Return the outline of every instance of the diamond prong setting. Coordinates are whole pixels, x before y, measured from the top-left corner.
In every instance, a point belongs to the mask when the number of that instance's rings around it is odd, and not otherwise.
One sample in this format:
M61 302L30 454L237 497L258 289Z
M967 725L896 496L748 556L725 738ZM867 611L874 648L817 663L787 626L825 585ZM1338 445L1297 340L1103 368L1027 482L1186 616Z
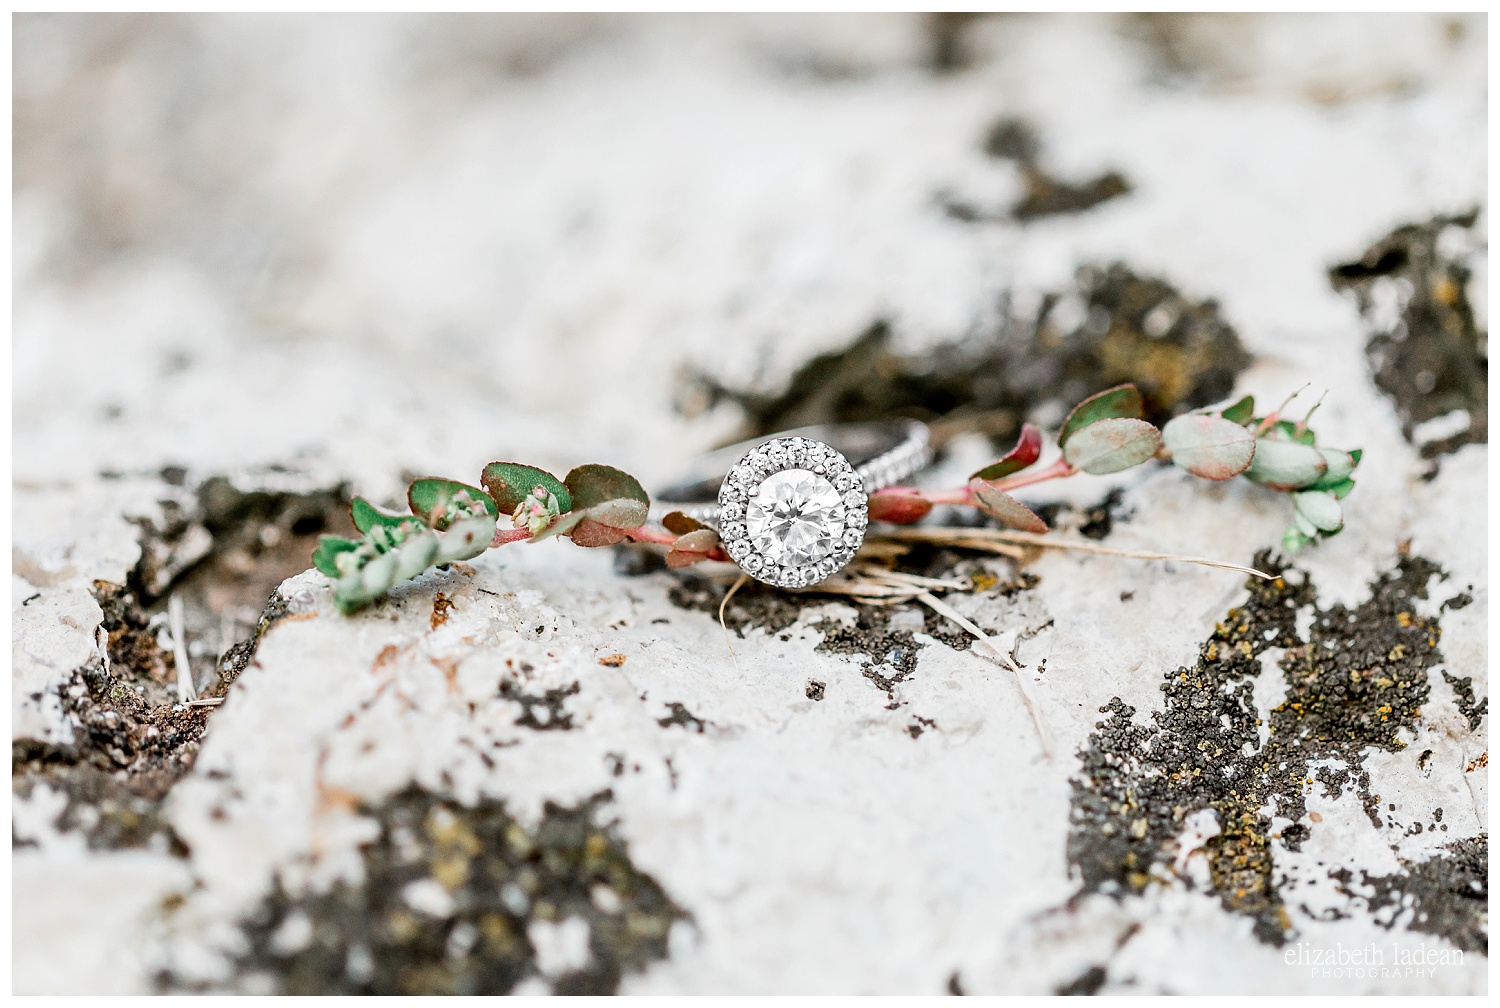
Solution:
M861 477L843 454L824 443L803 437L783 437L766 441L746 452L730 470L719 490L720 537L726 552L741 569L759 581L787 589L815 585L844 567L860 548L868 521L868 505Z

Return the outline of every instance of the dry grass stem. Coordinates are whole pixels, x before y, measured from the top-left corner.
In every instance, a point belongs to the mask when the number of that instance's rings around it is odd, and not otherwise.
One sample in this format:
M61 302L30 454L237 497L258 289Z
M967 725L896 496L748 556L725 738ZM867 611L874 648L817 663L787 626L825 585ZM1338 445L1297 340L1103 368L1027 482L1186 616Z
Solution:
M942 591L971 589L973 585L966 579L938 579L902 572L861 560L851 565L847 571L806 590L810 592L845 596L872 604L887 605L914 600L920 592L930 589Z
M169 631L172 637L179 701L184 703L195 700L197 696L193 683L186 638L184 612L182 601L175 593L168 599L168 617Z
M928 592L923 591L917 595L916 599L965 630L986 646L1002 665L1011 670L1034 723L1045 758L1051 759L1053 751L1050 733L1023 674L1011 656L1004 651L983 630L952 607Z
M898 541L924 542L983 550L1017 556L1004 548L1016 546L1074 550L1137 559L1182 562L1236 571L1271 581L1274 575L1252 568L1213 559L1148 551L1120 549L1085 540L1015 530L984 528L951 528L933 527L895 529L882 533L883 537Z
M731 598L749 579L748 575L742 572L726 593L720 604L718 611L718 618L723 632L727 648L737 664L737 656L733 648L725 617L727 605Z

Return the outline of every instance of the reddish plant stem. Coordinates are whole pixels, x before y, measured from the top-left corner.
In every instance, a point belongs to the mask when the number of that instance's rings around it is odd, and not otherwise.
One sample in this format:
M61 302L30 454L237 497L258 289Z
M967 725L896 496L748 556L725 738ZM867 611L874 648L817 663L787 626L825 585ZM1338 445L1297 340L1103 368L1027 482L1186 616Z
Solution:
M997 489L1007 493L1018 488L1031 485L1055 478L1063 478L1074 474L1078 471L1061 456L1050 466L1029 472L1022 472L993 482L992 485Z
M650 524L627 532L627 538L633 541L651 543L671 547L680 536L667 530L654 528ZM531 533L527 528L498 529L490 544L491 548L511 543L531 539ZM716 548L706 556L710 559L727 560L728 556L722 549Z
M911 490L910 492L915 494L935 505L943 504L958 505L973 505L973 496L966 486L957 489L931 491L923 490Z
M652 528L649 524L628 532L628 538L634 541L652 543L672 547L681 536L664 529L660 530ZM704 559L720 561L726 561L730 559L727 553L720 547L716 547L711 551L702 555Z
M1078 471L1063 458L1059 458L1049 466L1027 472L1021 472L989 483L997 489L1006 492L1056 478L1063 478L1074 474ZM903 486L883 488L877 495L887 493L917 496L934 505L952 505L975 506L976 501L972 490L968 487L940 490L922 490Z
M497 529L495 535L490 544L491 548L514 542L531 539L531 532L525 528L514 528L512 529Z
M638 542L647 542L670 546L675 543L678 537L675 533L662 529L656 529L649 525L644 525L639 528L629 531L628 538Z

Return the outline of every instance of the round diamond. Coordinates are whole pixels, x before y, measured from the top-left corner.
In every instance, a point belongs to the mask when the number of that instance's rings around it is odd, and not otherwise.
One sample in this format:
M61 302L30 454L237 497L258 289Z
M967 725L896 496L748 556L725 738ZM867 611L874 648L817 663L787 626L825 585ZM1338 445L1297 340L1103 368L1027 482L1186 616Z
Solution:
M751 542L758 553L771 562L801 566L820 562L836 550L843 530L840 496L828 480L806 469L788 469L768 477L757 489L746 509L746 524Z
M720 510L720 517L721 521L733 521L742 517L743 513L743 508L740 504L731 502L723 505Z

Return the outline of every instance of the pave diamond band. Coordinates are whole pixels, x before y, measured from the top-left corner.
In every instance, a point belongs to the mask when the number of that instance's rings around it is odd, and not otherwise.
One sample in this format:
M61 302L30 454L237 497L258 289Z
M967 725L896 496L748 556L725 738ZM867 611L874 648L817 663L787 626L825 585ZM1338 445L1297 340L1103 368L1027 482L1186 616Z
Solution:
M724 549L739 567L758 580L783 587L802 587L822 581L849 562L861 545L868 520L868 494L901 480L924 467L931 458L927 426L911 421L897 424L831 425L808 428L721 450L707 461L721 463L729 453L739 456L718 485L716 504L701 500L712 482L705 480L661 493L651 512L656 521L675 509L718 529Z

